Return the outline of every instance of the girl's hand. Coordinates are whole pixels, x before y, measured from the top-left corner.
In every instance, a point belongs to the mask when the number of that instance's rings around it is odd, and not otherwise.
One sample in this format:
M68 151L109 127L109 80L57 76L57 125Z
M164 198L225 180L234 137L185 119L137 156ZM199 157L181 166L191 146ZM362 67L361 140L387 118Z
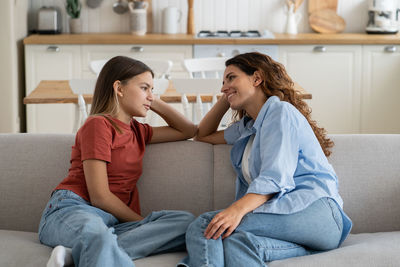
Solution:
M242 219L245 214L234 206L230 206L230 207L226 209L214 216L214 217L209 224L204 233L204 236L208 239L212 238L216 240L224 233L222 237L223 239L231 235L232 233L237 227L240 223Z

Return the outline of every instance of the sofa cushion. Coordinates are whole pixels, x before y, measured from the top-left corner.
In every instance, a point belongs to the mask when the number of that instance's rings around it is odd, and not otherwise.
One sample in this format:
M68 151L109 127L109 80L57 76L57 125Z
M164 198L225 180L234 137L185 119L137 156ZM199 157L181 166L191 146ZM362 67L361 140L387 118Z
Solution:
M231 145L214 145L214 210L224 209L228 207L234 201L235 197L235 191L236 175L231 162L230 157Z
M168 267L174 267L188 254L185 252L177 252L175 253L169 253L157 255L150 256L145 258L136 260L134 261L135 265L135 267L147 267L156 266L163 267L161 266Z
M333 135L331 136L335 144L332 155L329 160L334 167L339 179L339 191L344 201L344 210L353 221L353 226L352 233L396 231L400 230L400 189L400 135L365 135Z
M150 212L156 210L185 210L197 215L207 211L212 210L213 174L213 146L205 143L190 141L182 141L180 142L153 144L147 146L145 155L143 161L143 173L138 183L142 214L146 215Z
M0 134L0 183L1 187L0 202L0 229L28 231L37 231L42 212L50 196L51 192L60 181L67 175L72 146L74 142L74 135L48 134Z
M39 242L37 233L31 232L16 231L0 230L0 250L1 254L0 259L0 266L27 266L45 266L51 253L51 248L41 244Z
M392 267L399 266L400 258L400 242L400 232L384 232L380 233L350 234L340 248L323 253L277 261L274 261L268 264L269 267L281 267L285 266L308 267L318 267L322 266L327 267L335 267L339 266L360 267L370 266L379 267Z

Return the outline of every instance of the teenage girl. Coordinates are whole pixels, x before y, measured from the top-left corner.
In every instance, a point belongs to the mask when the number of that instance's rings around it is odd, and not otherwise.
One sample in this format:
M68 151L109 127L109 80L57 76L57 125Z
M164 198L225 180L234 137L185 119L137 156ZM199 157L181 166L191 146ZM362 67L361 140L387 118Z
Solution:
M62 266L73 262L77 266L92 266L121 267L134 266L133 260L152 254L184 249L186 228L194 218L190 213L179 211L159 211L150 213L147 217L142 217L140 212L139 197L136 184L142 173L142 161L146 144L182 140L193 137L198 128L178 112L158 98L154 97L152 93L154 75L150 68L141 62L127 57L118 56L113 58L106 63L99 75L95 88L90 116L77 133L71 155L71 165L68 175L55 189L43 213L39 228L39 238L42 243L55 248L47 266ZM169 125L162 127L153 127L138 122L133 117L144 117L150 109L160 115Z
M181 264L185 266L225 266L229 267L242 266L266 266L266 262L288 258L337 248L347 236L353 224L342 210L343 202L338 192L338 180L334 170L327 160L333 143L327 137L323 128L319 128L315 121L311 120L310 109L294 89L292 81L281 64L277 63L268 56L258 53L248 53L239 55L227 61L223 79L222 96L200 123L197 136L197 140L214 144L232 144L231 161L237 175L236 200L224 210L206 213L197 218L188 228L186 236L186 244L189 256L185 258ZM229 107L236 112L236 121L224 131L216 131L221 119Z

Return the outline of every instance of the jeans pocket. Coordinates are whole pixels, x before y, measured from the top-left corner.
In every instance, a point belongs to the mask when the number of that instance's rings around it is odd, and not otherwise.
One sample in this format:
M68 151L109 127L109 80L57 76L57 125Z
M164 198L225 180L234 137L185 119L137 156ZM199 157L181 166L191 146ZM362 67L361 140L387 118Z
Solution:
M58 191L54 192L49 200L46 205L42 213L41 219L39 225L38 234L39 232L39 239L41 239L41 233L44 227L49 216L57 210L59 206L60 197L57 196L56 192Z

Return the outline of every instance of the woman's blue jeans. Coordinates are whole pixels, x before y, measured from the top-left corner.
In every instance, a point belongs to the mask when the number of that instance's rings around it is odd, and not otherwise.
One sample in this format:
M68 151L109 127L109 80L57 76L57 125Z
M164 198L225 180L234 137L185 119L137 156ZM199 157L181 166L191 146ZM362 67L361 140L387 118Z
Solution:
M240 266L253 267L267 266L266 262L304 255L337 248L341 239L343 225L341 213L335 201L329 198L321 198L302 211L286 215L263 213L249 213L245 215L236 230L228 237L224 239L220 238L207 240L203 234L208 224L219 211L205 213L198 217L189 227L186 234L186 245L189 255L178 266L202 267L204 266L213 267L223 266L232 267Z
M120 267L133 266L133 260L153 254L172 251L185 250L185 233L188 226L195 218L192 214L182 211L163 211L153 212L140 221L121 223L111 214L93 206L76 194L68 190L58 190L53 194L44 211L39 226L39 238L41 243L53 247L60 245L71 248L75 266L107 266Z

